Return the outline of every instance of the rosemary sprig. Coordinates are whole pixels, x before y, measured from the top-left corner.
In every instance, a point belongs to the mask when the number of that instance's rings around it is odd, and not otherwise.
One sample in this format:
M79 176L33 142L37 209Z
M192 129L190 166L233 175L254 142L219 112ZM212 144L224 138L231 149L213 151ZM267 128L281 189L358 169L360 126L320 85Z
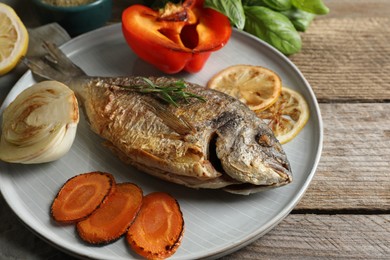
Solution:
M179 107L178 102L182 100L188 102L190 98L195 98L200 100L204 102L206 101L203 97L186 91L187 85L184 80L178 80L174 82L170 83L166 85L158 85L154 83L148 78L142 77L142 80L145 81L146 85L123 86L125 85L119 86L134 90L140 93L153 94L160 98L166 102L175 106L175 107Z

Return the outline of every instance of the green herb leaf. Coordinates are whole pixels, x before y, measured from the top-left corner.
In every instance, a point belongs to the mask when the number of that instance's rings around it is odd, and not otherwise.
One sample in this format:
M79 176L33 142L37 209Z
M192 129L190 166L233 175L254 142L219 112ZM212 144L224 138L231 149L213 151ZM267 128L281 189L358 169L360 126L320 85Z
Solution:
M168 103L177 107L179 106L178 102L183 101L188 102L188 98L195 98L204 102L207 101L203 97L186 91L187 85L184 80L180 80L170 83L166 85L157 85L153 83L150 79L144 77L140 78L145 82L145 85L116 85L119 87L125 88L131 90L141 93L148 94L152 94Z
M286 55L292 54L300 51L302 42L299 34L289 19L284 15L278 12L272 10L266 7L258 6L245 6L244 9L246 17L245 31L246 31L260 38L272 45Z
M215 10L222 13L229 18L230 21L233 26L241 30L244 28L245 22L245 16L241 0L226 0L222 1L218 0L205 0L204 5L204 7L207 7Z
M264 0L242 0L242 5L245 6L266 6L266 3L265 5Z
M329 8L324 4L322 0L290 0L292 1L292 5L299 9L300 9L307 12L315 14L322 15L329 13Z
M274 10L281 11L287 10L291 8L292 7L291 0L263 0L264 3L269 7Z
M316 15L312 13L307 12L300 9L294 8L293 8L286 11L282 11L281 13L288 17L298 31L305 32Z

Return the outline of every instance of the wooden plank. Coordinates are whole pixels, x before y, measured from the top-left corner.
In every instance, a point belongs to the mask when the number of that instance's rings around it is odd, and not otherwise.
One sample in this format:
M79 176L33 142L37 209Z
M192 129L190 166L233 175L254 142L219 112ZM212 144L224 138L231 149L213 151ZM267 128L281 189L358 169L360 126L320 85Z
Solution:
M311 85L320 101L326 102L331 101L390 101L390 52L390 17L368 17L364 16L359 18L346 18L342 17L332 18L326 18L315 20L306 32L302 34L303 46L301 52L290 57L306 77Z
M271 231L263 237L246 247L228 256L222 258L223 260L238 259L349 259L389 259L390 255L390 215L290 215Z
M325 16L318 16L318 19L338 17L338 18L347 17L351 17L359 19L362 17L389 17L390 7L390 1L386 0L369 0L371 1L363 0L340 0L336 1L332 0L324 0L324 3L330 8L330 12Z
M390 211L390 103L378 103L376 104L320 104L324 127L324 141L322 157L316 174L302 201L297 205L296 210L326 210L330 211L337 210L367 210Z

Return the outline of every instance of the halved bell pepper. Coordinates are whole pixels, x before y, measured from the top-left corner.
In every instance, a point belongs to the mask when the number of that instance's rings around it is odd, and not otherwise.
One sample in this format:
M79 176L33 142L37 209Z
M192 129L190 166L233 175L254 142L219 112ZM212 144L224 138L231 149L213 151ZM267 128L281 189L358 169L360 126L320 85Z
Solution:
M228 18L222 14L212 9L203 7L204 0L186 0L180 4L168 3L163 9L157 10L141 5L133 5L124 10L122 17L122 28L124 36L128 44L134 52L142 59L150 63L166 73L171 74L179 72L183 70L192 73L200 71L212 52L220 49L227 43L231 35L232 30Z

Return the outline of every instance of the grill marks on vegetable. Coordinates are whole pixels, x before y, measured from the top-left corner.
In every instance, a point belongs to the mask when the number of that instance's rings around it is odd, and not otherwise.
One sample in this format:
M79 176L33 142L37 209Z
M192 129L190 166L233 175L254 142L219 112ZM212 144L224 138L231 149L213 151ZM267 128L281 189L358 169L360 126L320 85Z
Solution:
M145 196L141 208L137 217L134 222L130 227L126 238L132 249L140 255L149 259L160 259L169 257L176 251L181 242L184 229L184 223L178 202L168 194L160 192L154 192Z
M182 4L176 5L169 1L164 8L160 9L159 16L155 19L160 22L181 22L185 23L185 24L178 33L176 26L175 28L165 27L158 29L160 33L172 41L189 49L193 49L197 47L199 43L199 36L196 28L197 28L199 22L192 24L188 23L188 20L191 19L189 11L193 2L187 1Z
M66 181L53 201L51 212L53 219L60 223L69 223L76 224L76 230L81 239L91 244L106 244L115 241L125 234L129 245L138 254L147 258L165 258L174 254L180 245L184 230L184 219L178 203L171 195L163 192L156 192L149 194L144 197L142 189L132 183L116 183L114 178L110 173L96 172L91 172L78 175Z
M141 206L143 193L141 189L137 185L130 183L122 183L116 185L116 191L103 202L100 207L84 220L77 223L77 231L79 235L83 240L92 244L107 244L120 238L127 230L135 218Z
M116 188L114 178L110 173L92 172L87 174L78 175L68 180L60 190L52 203L51 210L52 217L58 222L63 223L74 223L86 218L100 206L110 194L114 193Z

